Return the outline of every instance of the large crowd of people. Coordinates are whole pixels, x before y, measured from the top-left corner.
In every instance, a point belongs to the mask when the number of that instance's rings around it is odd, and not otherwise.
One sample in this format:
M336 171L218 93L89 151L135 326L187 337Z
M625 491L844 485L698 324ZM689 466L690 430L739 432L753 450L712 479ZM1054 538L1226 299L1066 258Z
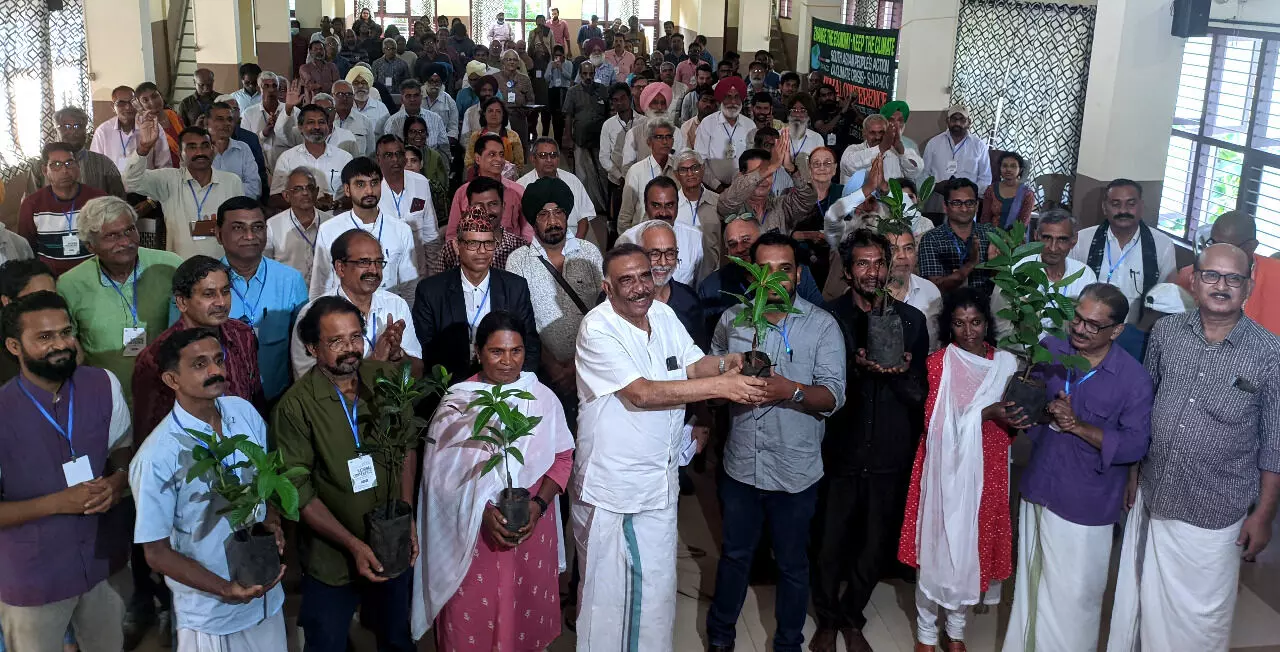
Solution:
M1142 185L1118 178L1105 187L1101 223L1082 230L1068 209L1041 210L1017 152L991 153L960 104L947 110L947 128L920 146L903 135L911 107L897 100L868 115L817 76L776 69L769 53L711 55L705 41L667 22L651 47L639 21L584 22L574 38L555 7L526 36L499 15L478 43L459 19L423 17L403 36L364 11L350 25L330 17L296 41L293 71L240 65L240 90L220 96L211 70L196 70L196 92L171 108L152 82L113 90L114 116L95 127L78 107L60 109L12 230L0 230L0 334L3 338L0 441L0 627L10 652L132 651L151 629L181 652L285 651L284 569L260 584L237 581L230 510L261 526L297 578L298 622L307 652L345 652L355 616L384 652L407 652L429 635L441 650L544 650L569 627L581 652L675 650L677 504L701 473L718 491L720 549L703 641L709 651L731 651L758 554L776 564L774 650L801 651L807 614L817 620L810 651L872 650L861 629L874 586L893 577L915 584L916 650L964 651L967 615L1012 600L1004 650L1113 650L1226 651L1241 564L1268 546L1280 496L1280 261L1262 256L1252 216L1226 212L1191 265L1176 267L1174 241L1146 224ZM1024 304L996 289L997 230L1021 226L1040 251L1030 260L1044 283L1074 300L1059 310L1066 337L1043 336L1049 355L1028 371L999 342ZM447 369L454 383L401 420L384 412L403 367L416 379ZM399 500L410 508L408 566L397 569L375 541L375 514ZM1020 372L1044 390L1045 412L1028 415L1003 393ZM775 276L771 299L791 309L743 315L760 281L743 262ZM891 362L868 353L886 311L904 352ZM428 436L391 463L374 462L369 441ZM887 229L891 181L906 193L907 228ZM1025 436L1032 452L1014 493L1009 445ZM1109 562L1118 524L1124 525L1119 576L1108 600ZM528 522L512 524L505 496L519 488ZM297 524L277 498L281 481L296 489ZM250 484L233 507L222 488L230 477ZM209 463L215 443L232 437L238 452Z

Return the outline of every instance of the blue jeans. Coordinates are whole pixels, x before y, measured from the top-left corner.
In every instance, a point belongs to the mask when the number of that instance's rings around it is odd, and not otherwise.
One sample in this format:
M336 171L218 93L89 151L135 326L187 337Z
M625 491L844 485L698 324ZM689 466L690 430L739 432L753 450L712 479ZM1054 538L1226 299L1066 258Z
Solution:
M708 613L706 626L709 644L727 646L734 642L736 624L745 599L753 557L766 518L769 523L773 549L779 572L775 606L776 630L773 649L777 652L800 652L804 639L802 631L808 604L809 582L808 551L811 520L816 509L817 484L797 493L766 491L734 480L722 471L718 480L723 522L723 537L713 601Z
M348 648L348 635L353 616L358 606L362 609L362 623L375 634L378 652L414 652L415 648L410 635L410 606L413 572L412 568L398 577L379 584L372 583L360 578L344 586L330 586L305 575L302 581L299 623L305 634L305 652L346 652Z

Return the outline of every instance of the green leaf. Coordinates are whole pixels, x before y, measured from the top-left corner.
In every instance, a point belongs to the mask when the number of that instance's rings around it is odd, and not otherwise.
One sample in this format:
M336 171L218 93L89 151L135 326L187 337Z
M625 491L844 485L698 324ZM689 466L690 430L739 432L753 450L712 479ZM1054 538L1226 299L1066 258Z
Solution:
M189 483L204 475L212 469L218 464L218 460L216 460L210 456L206 452L206 456L201 460L195 463L188 471L185 482ZM198 448L194 450L203 450Z
M525 463L524 460L523 455L519 449L513 446L508 448L506 452L512 457L514 458L523 465Z
M501 454L494 454L485 464L481 473L482 476L492 471L502 460Z
M485 435L474 435L468 438L468 441L475 441L485 443L496 447L500 445L499 441L492 437Z

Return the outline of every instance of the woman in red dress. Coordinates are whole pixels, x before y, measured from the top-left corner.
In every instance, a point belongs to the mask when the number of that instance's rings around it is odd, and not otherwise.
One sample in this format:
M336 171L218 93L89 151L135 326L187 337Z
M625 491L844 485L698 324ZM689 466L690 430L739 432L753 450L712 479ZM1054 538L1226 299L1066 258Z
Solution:
M963 641L967 607L978 603L990 584L1012 574L1012 546L1008 482L1008 453L1011 429L1026 426L1020 410L1000 400L1007 381L1017 371L1014 356L994 348L994 327L988 298L964 287L944 296L938 332L944 347L930 356L927 363L930 390L926 402L927 425L915 458L899 550L899 560L919 569L916 593L917 613L917 652L931 652L938 643L938 606L946 609L947 652L966 652Z

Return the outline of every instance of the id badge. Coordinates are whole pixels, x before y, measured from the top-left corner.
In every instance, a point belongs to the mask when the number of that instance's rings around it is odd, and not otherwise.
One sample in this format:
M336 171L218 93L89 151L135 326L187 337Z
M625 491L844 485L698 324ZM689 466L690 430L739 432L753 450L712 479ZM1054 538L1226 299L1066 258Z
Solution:
M952 160L948 162L946 169L948 176L954 176L958 169L958 161Z
M724 158L731 159L735 158L734 150L734 146L731 140L726 143L724 154Z
M123 346L123 355L127 357L137 357L146 346L147 342L146 328L142 326L137 327L124 327L123 332L122 344Z
M348 461L349 472L354 494L376 487L376 474L373 462L371 456L367 455L361 455Z
M516 102L516 93L513 91L509 91L507 94L507 103L512 104Z
M835 133L831 133L826 135L826 146L836 146L837 142L837 138Z
M385 77L384 80L384 85L390 90L393 86L393 78L391 77Z
M190 228L193 241L215 236L216 219L208 219L202 216L194 221L190 222Z
M540 70L537 70L536 72L535 70L536 78L541 79L542 79L544 75L544 71Z
M63 256L75 256L80 254L80 241L77 235L73 234L66 234L61 237L62 250Z
M62 465L65 480L68 487L72 487L79 484L93 480L94 476L89 458L84 454L71 461L67 462Z

